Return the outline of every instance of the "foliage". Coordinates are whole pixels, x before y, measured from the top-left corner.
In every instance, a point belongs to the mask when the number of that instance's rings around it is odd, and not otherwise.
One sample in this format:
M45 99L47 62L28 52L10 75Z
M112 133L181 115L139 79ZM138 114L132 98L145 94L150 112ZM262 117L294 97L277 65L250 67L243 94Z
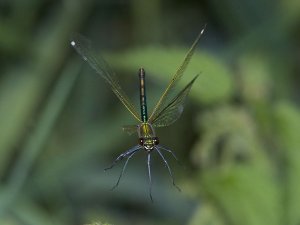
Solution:
M51 225L86 224L92 221L106 221L110 224L126 224L251 225L296 225L300 223L299 209L300 205L300 154L299 66L298 60L299 40L299 13L300 3L296 1L198 1L174 2L150 1L4 1L0 3L0 65L0 224L9 225ZM193 87L182 118L174 125L157 131L162 144L174 150L185 166L178 166L171 156L168 157L177 182L183 193L178 193L172 184L163 165L155 155L152 166L154 181L153 187L154 205L148 198L148 181L144 154L137 154L130 162L126 173L117 190L109 191L118 178L121 165L104 174L103 170L119 154L137 143L136 137L123 134L120 127L134 122L103 81L87 65L81 66L82 62L69 45L69 35L78 31L93 40L95 46L114 68L121 83L132 99L137 103L137 69L142 66L146 69L148 101L153 105L183 58L188 48L206 22L207 28L190 65L179 84L178 90L197 74L201 74Z

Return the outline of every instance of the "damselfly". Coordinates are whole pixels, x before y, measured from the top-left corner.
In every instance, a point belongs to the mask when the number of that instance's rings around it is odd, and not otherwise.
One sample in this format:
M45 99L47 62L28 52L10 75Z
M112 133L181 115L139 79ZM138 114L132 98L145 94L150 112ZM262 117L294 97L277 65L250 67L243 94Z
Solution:
M75 49L90 66L110 85L112 90L127 109L137 121L139 125L131 125L123 127L123 130L131 134L137 132L139 138L137 145L119 155L114 161L111 166L105 169L106 170L113 168L117 163L123 159L127 159L126 160L116 184L113 188L117 187L129 161L136 152L144 149L147 154L147 164L149 180L149 194L152 202L153 200L151 192L152 185L151 170L151 152L157 152L165 165L172 180L174 186L180 191L180 189L176 186L170 166L162 153L164 151L169 152L178 161L176 156L173 151L159 144L159 139L156 135L154 127L163 127L168 126L175 122L181 115L183 111L185 101L195 80L197 79L198 75L197 75L177 94L173 97L170 95L173 89L182 76L190 61L200 38L204 31L204 28L203 28L186 55L183 61L175 73L153 110L149 117L148 116L146 98L145 71L142 67L138 71L140 87L140 115L130 100L121 87L114 73L106 62L100 57L96 57L92 47L90 41L80 35L74 35L71 41L71 44Z

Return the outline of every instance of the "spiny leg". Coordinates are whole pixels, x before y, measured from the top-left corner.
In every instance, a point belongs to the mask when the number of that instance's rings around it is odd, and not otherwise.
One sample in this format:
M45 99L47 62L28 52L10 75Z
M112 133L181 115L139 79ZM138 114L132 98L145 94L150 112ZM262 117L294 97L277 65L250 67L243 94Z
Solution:
M114 161L111 166L108 167L104 169L106 171L113 168L118 162L118 161L122 160L122 159L127 157L133 153L134 152L142 148L142 146L141 145L137 145L135 146L123 153L118 156Z
M141 148L137 149L130 154L127 159L124 165L120 174L117 182L111 189L112 190L113 190L118 186L122 176L123 176L124 173L128 162L133 155L139 150L141 150L139 149Z
M173 184L178 190L178 191L182 191L181 190L175 183L173 175L171 170L168 164L168 163L158 148L155 147L155 148L163 160L164 163L168 170L170 176L172 180Z
M149 195L152 203L153 203L152 192L151 194L152 190L152 185L151 170L150 166L151 156L149 152L148 154L147 163L148 167L149 183Z
M174 157L178 164L182 166L182 164L173 151L160 145L156 146L160 149L161 149L168 152L172 154L173 158Z

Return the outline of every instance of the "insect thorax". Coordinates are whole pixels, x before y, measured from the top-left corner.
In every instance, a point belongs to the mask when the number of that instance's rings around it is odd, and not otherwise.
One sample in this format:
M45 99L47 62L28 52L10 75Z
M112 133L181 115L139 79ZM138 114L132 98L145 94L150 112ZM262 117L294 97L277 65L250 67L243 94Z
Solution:
M151 124L147 123L143 123L139 125L137 129L139 137L139 144L143 146L146 151L150 151L153 150L154 146L157 145L158 145L159 141L158 137L156 136L155 131Z

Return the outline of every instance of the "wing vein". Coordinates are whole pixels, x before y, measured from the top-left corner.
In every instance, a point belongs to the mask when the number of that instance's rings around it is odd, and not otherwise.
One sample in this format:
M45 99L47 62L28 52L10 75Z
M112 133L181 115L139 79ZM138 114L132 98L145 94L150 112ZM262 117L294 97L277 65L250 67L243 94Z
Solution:
M92 50L90 41L84 37L78 34L74 34L71 40L71 44L74 48L91 67L110 85L113 92L132 115L140 122L139 114L134 106L126 94L121 87L113 72L110 67L105 60L100 57L96 57L96 55L93 50Z
M160 109L162 108L166 108L164 106L169 94L171 90L176 84L179 81L187 67L193 55L198 42L199 42L200 38L202 35L205 29L205 25L204 27L201 31L191 47L185 57L182 63L178 69L177 70L164 92L160 98L158 102L155 106L150 116L148 121L151 123L157 118L161 111Z

